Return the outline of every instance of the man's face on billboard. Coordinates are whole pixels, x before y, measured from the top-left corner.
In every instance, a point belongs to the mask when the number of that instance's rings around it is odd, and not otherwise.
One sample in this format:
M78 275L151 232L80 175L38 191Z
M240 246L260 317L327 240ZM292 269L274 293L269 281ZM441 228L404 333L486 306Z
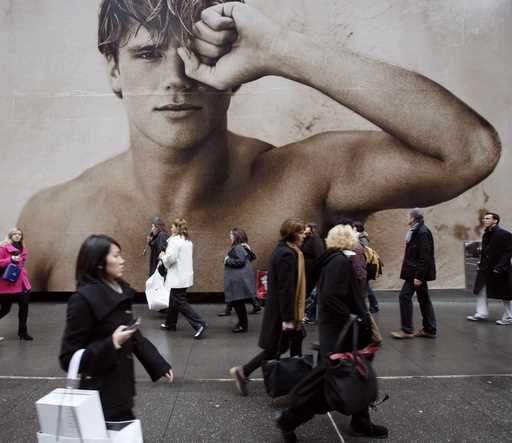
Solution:
M128 115L131 136L140 141L149 140L163 147L186 148L201 142L215 129L224 127L230 96L229 92L222 92L196 82L186 77L183 64L172 44L167 47L159 47L155 45L145 28L140 28L128 41L126 45L119 48L118 63L113 60L109 61L109 73L114 91L120 92Z

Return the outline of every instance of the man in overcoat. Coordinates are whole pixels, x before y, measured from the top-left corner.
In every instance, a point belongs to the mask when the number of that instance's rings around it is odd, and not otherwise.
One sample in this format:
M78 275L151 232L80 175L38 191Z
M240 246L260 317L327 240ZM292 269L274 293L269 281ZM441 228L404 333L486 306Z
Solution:
M476 296L476 313L466 318L471 321L482 321L488 319L488 310L487 299L491 298L503 300L504 308L502 318L495 322L499 325L512 325L512 296L511 273L512 243L512 233L504 229L499 226L500 218L498 214L489 212L483 217L484 231L481 247L481 256L473 292Z
M429 295L427 282L436 279L436 273L433 236L424 222L423 212L416 208L409 211L409 217L408 221L409 229L406 236L406 247L400 277L404 282L399 296L401 323L401 330L391 332L392 337L399 339L418 337L435 338L437 333L434 309ZM423 320L423 328L414 333L413 327L413 312L412 297L416 292Z

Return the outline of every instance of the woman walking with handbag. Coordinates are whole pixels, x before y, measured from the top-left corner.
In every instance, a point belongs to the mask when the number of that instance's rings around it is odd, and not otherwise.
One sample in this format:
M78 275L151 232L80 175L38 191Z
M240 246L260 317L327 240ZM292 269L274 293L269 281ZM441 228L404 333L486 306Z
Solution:
M207 327L206 323L187 301L186 294L187 289L193 285L193 244L189 236L187 220L179 218L174 220L170 228L171 236L168 240L166 251L161 253L159 257L167 270L165 282L165 287L169 292L169 307L167 313L166 322L161 324L161 329L175 331L179 313L185 317L195 331L194 335L194 339L200 339L203 335Z
M67 371L72 357L77 350L86 349L81 359L79 371L81 375L80 389L98 389L106 421L121 421L135 419L132 410L134 404L135 388L133 353L141 363L154 382L164 376L169 382L173 382L173 373L170 365L159 353L152 343L143 336L138 329L139 321L134 321L132 313L132 302L136 292L122 279L124 268L124 260L121 255L120 245L110 237L103 235L91 235L84 242L79 251L76 267L77 292L68 300L66 323L59 360L62 368Z
M318 328L320 347L319 366L294 388L284 403L288 408L279 413L276 421L283 434L285 441L290 442L298 441L293 430L318 414L324 414L333 409L327 401L324 388L324 377L329 357L334 352L352 352L352 338L350 333L344 341L342 349L336 349L340 334L351 320L350 316L354 315L362 319L357 347L361 349L371 343L371 326L366 305L361 295L361 289L355 277L350 259L354 254L352 250L359 240L354 230L349 225L337 225L329 231L326 241L327 250L319 260L317 269L319 297ZM375 438L386 438L388 434L387 428L372 423L370 419L368 405L352 415L351 430L354 435Z
M252 267L251 262L255 260L256 256L247 244L248 238L245 232L241 229L237 228L233 228L230 233L231 248L224 260L224 288L225 302L233 307L238 317L238 323L232 331L235 333L243 333L248 331L248 318L245 303L255 298L256 292L256 280L255 273Z
M0 283L0 319L7 315L10 311L13 302L18 302L18 336L20 340L25 340L30 341L34 338L28 334L27 328L29 293L31 286L25 266L28 255L28 249L24 246L23 233L20 229L16 228L9 231L6 240L0 243L0 270L1 274ZM0 341L5 340L1 336Z
M238 391L244 396L248 395L247 384L249 375L266 361L273 359L290 349L290 356L302 355L302 343L304 336L303 324L306 289L304 259L300 247L304 238L304 222L297 219L288 219L281 224L280 233L281 239L274 250L270 261L268 275L268 291L258 346L264 350L258 354L250 361L244 365L231 368L229 373L234 377Z

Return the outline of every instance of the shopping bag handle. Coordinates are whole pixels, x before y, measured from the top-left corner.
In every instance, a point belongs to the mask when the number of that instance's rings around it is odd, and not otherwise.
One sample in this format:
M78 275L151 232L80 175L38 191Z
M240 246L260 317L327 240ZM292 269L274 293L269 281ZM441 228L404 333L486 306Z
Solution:
M78 349L73 355L70 361L68 369L66 387L71 388L75 387L76 382L79 378L78 375L79 373L80 363L82 356L86 349Z

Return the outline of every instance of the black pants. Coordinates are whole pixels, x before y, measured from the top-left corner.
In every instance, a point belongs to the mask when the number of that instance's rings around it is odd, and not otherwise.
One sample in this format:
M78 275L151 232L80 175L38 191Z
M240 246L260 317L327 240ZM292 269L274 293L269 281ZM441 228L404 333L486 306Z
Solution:
M170 327L176 327L179 313L181 313L188 321L193 329L197 330L200 327L206 325L206 323L187 301L186 294L187 288L177 288L171 290L169 298L169 307L167 314L166 325Z
M437 334L435 313L428 291L428 286L426 282L424 282L419 286L415 288L413 280L406 280L400 292L399 298L401 321L401 329L407 333L414 333L413 322L413 308L412 297L416 291L418 301L423 319L423 329L427 332L433 334Z
M10 295L0 295L0 300L2 300L2 297L6 297L8 301L0 301L0 319L7 315L10 311L13 302L18 302L18 335L22 335L27 333L28 306L29 298L27 291L22 293Z
M285 352L290 348L290 357L302 355L302 342L304 338L304 330L293 330L284 332L281 341L281 346L279 350L275 351L264 350L258 354L246 364L242 366L244 375L247 377L258 368L261 367L264 361L270 360L274 359Z
M136 418L135 417L132 410L130 409L126 409L124 410L108 411L104 411L105 422L106 421L124 421L133 420Z
M248 329L248 317L246 308L245 304L246 300L236 300L238 301L234 301L230 302L236 313L238 318L238 325L245 329Z

